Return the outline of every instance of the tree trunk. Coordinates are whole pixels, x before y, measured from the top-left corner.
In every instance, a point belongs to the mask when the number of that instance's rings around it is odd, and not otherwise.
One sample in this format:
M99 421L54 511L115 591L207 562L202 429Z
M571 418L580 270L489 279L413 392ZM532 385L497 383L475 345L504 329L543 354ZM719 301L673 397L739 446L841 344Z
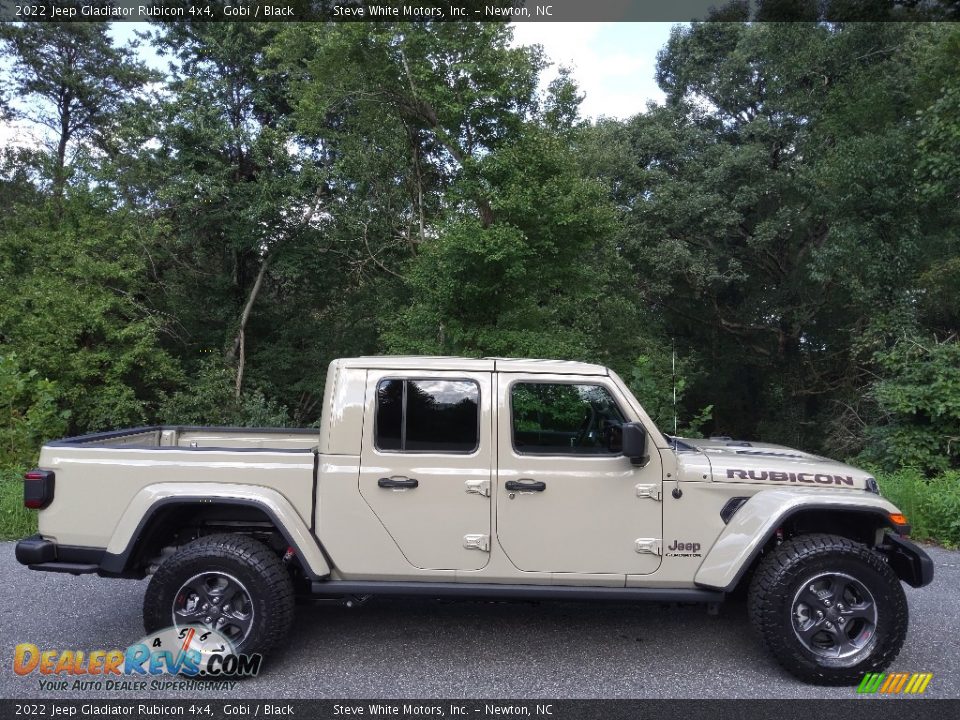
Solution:
M253 286L250 291L249 295L241 316L238 331L231 349L226 356L227 361L231 363L234 359L238 360L235 387L236 398L239 398L241 394L245 364L245 329L252 311L253 306L262 286L265 275L273 255L276 251L276 245L264 254L264 256ZM322 186L317 191L313 203L305 209L300 219L300 227L305 226L318 210L326 188Z
M63 197L66 179L65 172L65 163L66 151L71 131L70 123L71 119L70 103L73 99L66 93L61 99L62 109L60 116L60 133L57 147L56 164L54 172L54 194L55 200L59 204Z
M266 271L270 261L270 256L266 255L263 260L241 316L239 327L233 346L227 357L228 362L237 357L237 367L235 389L236 398L239 398L241 394L245 362L245 331L253 306L261 288Z

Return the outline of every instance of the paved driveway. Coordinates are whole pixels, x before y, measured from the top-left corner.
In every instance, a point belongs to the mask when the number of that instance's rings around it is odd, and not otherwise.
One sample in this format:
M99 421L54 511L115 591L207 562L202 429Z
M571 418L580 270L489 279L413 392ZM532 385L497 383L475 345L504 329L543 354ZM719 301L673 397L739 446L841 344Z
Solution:
M709 617L702 606L679 607L656 604L530 602L488 602L382 599L351 609L339 606L305 604L298 607L295 628L286 646L269 660L261 676L240 683L228 693L205 693L205 697L298 698L807 698L854 698L854 688L821 688L802 684L778 668L751 632L743 602L725 604L718 617ZM141 603L146 582L32 572L15 562L12 543L0 543L0 654L0 697L61 699L87 697L131 698L131 694L55 693L40 690L36 676L18 677L11 670L14 645L29 641L44 649L100 649L125 647L142 636ZM890 670L935 673L924 697L960 698L960 553L930 548L937 569L934 584L919 590L907 589L912 623L903 652Z

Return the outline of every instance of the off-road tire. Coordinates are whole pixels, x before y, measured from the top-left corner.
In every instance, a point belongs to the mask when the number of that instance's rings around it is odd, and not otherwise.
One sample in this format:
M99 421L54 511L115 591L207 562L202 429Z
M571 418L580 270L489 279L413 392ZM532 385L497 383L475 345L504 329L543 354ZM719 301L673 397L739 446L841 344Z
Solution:
M900 652L908 626L908 606L901 582L881 554L860 543L844 537L826 534L808 534L792 538L767 554L759 564L750 586L748 608L751 622L781 666L803 681L823 685L853 685L859 683L865 673L881 671L889 666ZM794 627L795 600L811 580L831 572L855 579L871 594L876 612L875 627L869 640L861 650L842 661L834 661L820 657L803 643ZM844 662L846 666L830 666L830 662Z
M286 636L292 623L294 610L294 591L290 575L279 557L264 544L247 536L235 534L218 534L199 538L181 547L161 564L152 577L145 595L143 609L144 625L148 634L173 626L172 611L175 596L187 580L201 573L222 572L240 581L250 597L253 613L248 635L234 646L235 652L248 654L255 653L266 654Z

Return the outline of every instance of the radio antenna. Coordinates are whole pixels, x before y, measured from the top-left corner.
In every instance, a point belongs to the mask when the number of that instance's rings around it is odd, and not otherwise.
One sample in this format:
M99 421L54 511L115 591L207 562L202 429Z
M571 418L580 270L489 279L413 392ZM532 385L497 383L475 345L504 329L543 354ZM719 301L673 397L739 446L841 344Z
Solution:
M671 338L672 350L672 371L673 393L674 426L674 438L676 438L678 433L677 397L676 365L675 339Z

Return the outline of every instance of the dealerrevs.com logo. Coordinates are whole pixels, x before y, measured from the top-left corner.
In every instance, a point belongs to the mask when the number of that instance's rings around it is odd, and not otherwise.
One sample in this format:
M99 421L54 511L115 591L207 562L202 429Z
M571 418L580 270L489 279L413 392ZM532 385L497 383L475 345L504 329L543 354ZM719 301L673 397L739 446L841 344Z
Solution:
M857 693L868 694L923 694L933 677L933 673L901 673L866 673L857 689Z
M215 631L202 628L169 628L147 636L123 650L117 649L84 650L80 649L41 649L33 643L21 643L15 647L13 667L15 673L20 676L37 675L41 690L104 690L108 691L179 690L196 688L201 680L218 681L258 675L262 661L261 654L237 654L229 640ZM186 680L171 681L160 676L178 675Z

